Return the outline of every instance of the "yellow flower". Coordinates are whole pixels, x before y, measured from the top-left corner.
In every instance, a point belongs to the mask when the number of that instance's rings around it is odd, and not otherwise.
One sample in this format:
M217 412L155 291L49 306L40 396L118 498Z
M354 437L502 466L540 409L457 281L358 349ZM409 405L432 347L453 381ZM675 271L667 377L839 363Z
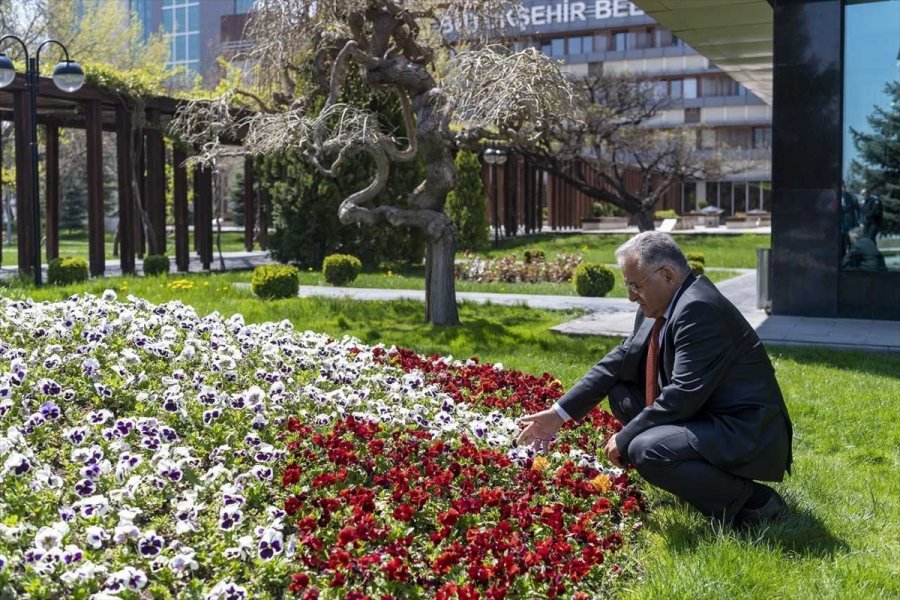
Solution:
M540 471L546 468L549 464L549 460L542 456L536 456L533 461L532 470Z
M393 273L391 270L389 270L386 272L386 276L389 277L393 277L394 274Z
M611 480L606 474L600 474L591 481L591 483L599 492L604 493L611 489Z

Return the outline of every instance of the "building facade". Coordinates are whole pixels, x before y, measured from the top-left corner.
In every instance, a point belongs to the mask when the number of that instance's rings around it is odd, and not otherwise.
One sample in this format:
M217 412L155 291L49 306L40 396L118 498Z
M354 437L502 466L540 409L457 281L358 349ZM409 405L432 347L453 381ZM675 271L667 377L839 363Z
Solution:
M223 54L222 39L222 21L230 16L246 14L250 10L253 0L119 0L142 21L145 35L161 31L170 46L170 58L169 67L180 67L184 69L185 77L189 80L198 74L205 78L216 77L218 73L217 58Z
M568 0L525 0L522 10L498 16L498 24L517 50L531 45L563 63L563 70L578 78L605 73L628 73L650 79L658 95L668 98L668 106L647 125L662 128L697 126L697 150L724 150L730 173L718 180L689 182L666 197L658 208L671 208L680 213L688 213L708 205L722 208L725 216L755 210L772 211L771 171L772 113L769 105L653 19L636 4L625 0L572 1ZM442 25L443 33L453 35L455 26L446 19Z

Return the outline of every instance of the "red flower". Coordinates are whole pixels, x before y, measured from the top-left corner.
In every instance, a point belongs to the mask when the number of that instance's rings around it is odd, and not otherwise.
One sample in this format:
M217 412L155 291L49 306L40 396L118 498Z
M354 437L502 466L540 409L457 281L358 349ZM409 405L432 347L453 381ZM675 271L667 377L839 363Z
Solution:
M397 557L394 557L389 560L385 566L385 569L388 579L398 581L406 581L409 576L409 572L408 567L403 560Z
M292 496L285 501L285 511L288 515L292 516L298 512L302 507L302 501L298 497Z
M440 524L446 527L451 527L457 523L459 518L459 511L453 508L452 508L447 511L440 513L438 517Z
M289 586L289 591L292 593L297 594L308 586L310 580L308 575L304 573L294 573L291 577L291 582Z
M300 467L296 465L289 465L285 470L282 481L284 486L291 485L299 481L302 473Z
M396 519L402 521L408 521L412 519L414 515L415 510L406 503L402 503L394 508L392 515Z

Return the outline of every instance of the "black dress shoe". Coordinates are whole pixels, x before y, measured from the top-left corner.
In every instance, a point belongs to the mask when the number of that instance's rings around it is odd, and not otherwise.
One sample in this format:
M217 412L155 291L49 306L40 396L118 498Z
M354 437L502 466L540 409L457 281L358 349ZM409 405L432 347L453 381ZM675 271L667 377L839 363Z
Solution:
M741 526L751 526L774 520L783 514L786 508L786 504L780 495L773 489L770 497L761 507L752 509L748 508L743 508L739 510L735 518L735 524Z

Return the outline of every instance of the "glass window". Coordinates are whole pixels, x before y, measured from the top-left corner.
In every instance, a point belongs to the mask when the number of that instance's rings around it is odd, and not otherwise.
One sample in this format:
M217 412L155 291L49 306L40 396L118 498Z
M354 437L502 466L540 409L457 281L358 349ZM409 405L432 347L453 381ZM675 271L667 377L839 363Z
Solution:
M670 98L682 98L683 94L683 83L681 79L670 80Z
M701 133L701 149L711 149L715 148L716 144L716 131L713 129L704 129ZM696 109L698 112L699 114L699 109ZM698 117L698 123L699 121L699 115Z
M900 1L877 1L846 3L844 8L843 131L843 188L839 222L843 253L841 266L846 269L869 270L900 270L900 253L895 248L896 240L888 239L900 234L899 219L889 217L900 215L900 119L900 64L897 47L900 42Z
M658 47L666 47L672 45L672 35L670 31L663 29L658 29L656 32L656 42Z
M685 78L683 86L683 98L690 99L697 98L697 78Z
M199 10L199 4L195 4L187 7L187 31L198 31L200 27Z
M697 203L696 182L685 182L682 187L682 213L684 214L695 211L697 208Z
M761 188L761 207L763 211L771 212L772 208L772 191L770 182L762 182L760 186Z
M175 62L185 61L186 55L186 37L182 35L176 35L172 37L173 45L172 57Z
M734 212L733 205L733 198L732 194L733 190L732 182L719 182L718 197L718 202L717 206L725 211L723 216L732 216Z
M737 182L733 184L734 211L735 213L740 212L745 212L748 210L747 205L747 184L744 182Z
M759 210L761 207L761 187L760 182L753 181L755 182L748 182L748 190L749 194L748 203L748 210Z
M544 41L541 45L541 50L545 55L550 56L552 55L552 47L550 41Z
M580 37L568 38L568 51L571 56L577 54L579 55L583 53L582 44L582 38Z
M611 50L619 52L626 50L626 46L627 32L615 32L612 36L612 41Z
M552 49L551 54L553 56L565 56L565 38L556 38L551 41L551 45Z
M174 21L173 32L180 33L187 31L187 12L184 7L177 7L173 9Z
M200 56L200 35L196 33L188 35L188 50L187 59L193 61L199 60Z
M605 51L609 49L609 40L605 34L596 34L593 36L594 40L594 48L598 51Z
M594 36L584 36L581 38L582 52L585 54L589 54L594 52Z
M757 127L753 129L753 147L766 149L771 147L771 127Z
M668 86L666 81L654 81L653 84L653 92L654 98L658 99L667 97L668 91Z
M697 107L684 108L684 123L700 123L700 109L701 108Z
M241 14L250 12L250 10L253 4L254 0L235 0L235 14Z
M171 9L166 9L162 11L162 16L163 30L168 33L173 33L173 24L174 22L173 17L174 11Z

